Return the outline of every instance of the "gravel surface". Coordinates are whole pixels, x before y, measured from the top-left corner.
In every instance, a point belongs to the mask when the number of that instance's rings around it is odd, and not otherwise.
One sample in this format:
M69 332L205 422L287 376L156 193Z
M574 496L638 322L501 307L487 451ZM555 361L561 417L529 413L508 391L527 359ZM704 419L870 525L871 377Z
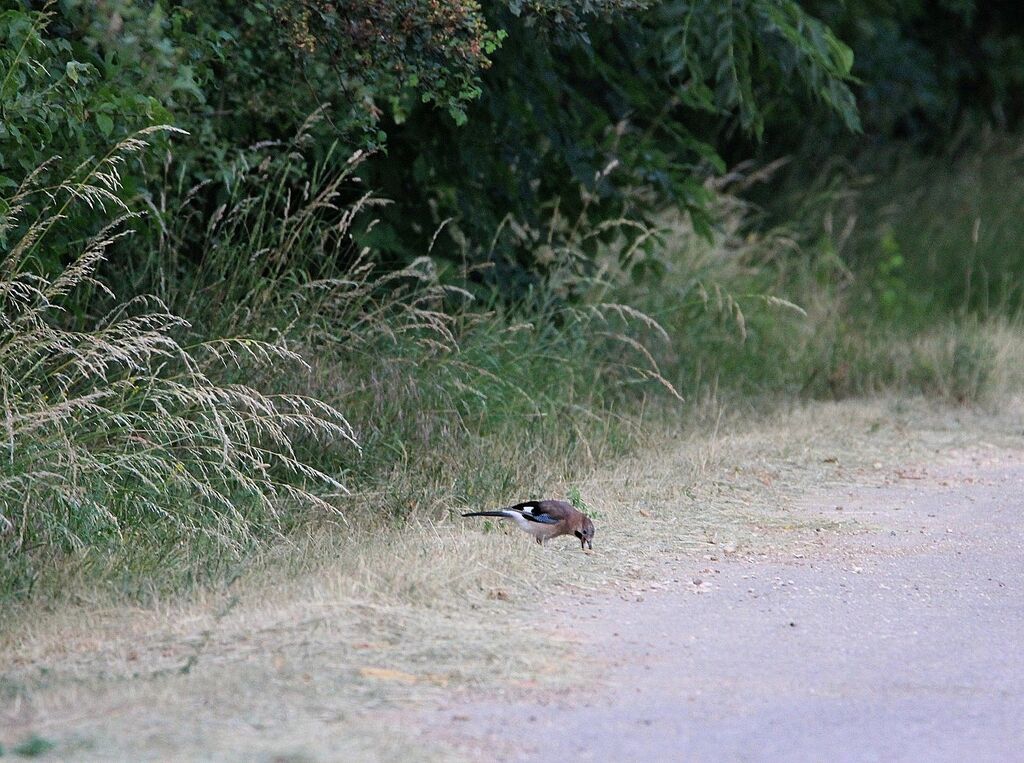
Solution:
M890 485L818 495L794 510L798 515L857 521L862 532L823 531L818 546L806 552L747 558L714 550L701 561L682 562L665 583L641 592L610 595L585 607L551 612L552 628L570 643L561 659L565 670L579 675L579 687L563 693L512 691L502 697L470 696L428 711L419 719L429 738L470 759L548 761L602 760L971 761L1024 760L1024 458L1018 452L993 450L965 453L938 469L892 470Z

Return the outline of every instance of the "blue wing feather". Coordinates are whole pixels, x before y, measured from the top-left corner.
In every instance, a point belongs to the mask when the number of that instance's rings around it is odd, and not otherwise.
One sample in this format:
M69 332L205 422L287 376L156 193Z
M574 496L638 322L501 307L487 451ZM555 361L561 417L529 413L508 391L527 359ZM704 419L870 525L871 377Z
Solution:
M536 513L534 514L528 514L527 516L537 522L545 524L557 524L560 520L545 513Z

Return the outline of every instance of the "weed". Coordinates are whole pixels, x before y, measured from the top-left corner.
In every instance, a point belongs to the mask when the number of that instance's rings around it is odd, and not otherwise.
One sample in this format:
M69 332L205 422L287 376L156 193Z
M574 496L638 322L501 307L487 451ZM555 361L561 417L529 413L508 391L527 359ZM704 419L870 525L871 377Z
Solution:
M12 752L16 755L23 757L39 757L51 751L56 747L55 743L43 737L36 735L32 735L27 739L12 748Z
M0 403L2 407L4 456L0 465L0 534L13 556L39 546L70 550L111 543L130 545L148 535L170 545L202 535L239 550L257 527L275 527L284 509L299 504L334 513L338 509L327 498L345 489L337 479L296 457L295 442L301 438L355 444L352 428L337 410L313 398L290 394L266 394L243 382L219 383L222 368L248 369L302 362L286 347L248 338L218 338L187 345L178 340L189 326L154 297L140 296L114 303L96 318L75 319L72 298L85 289L112 296L95 274L110 247L123 235L120 225L130 216L116 196L126 155L141 150L152 129L126 140L77 178L44 190L50 201L36 219L24 225L18 218L30 196L41 193L33 176L12 195L1 222L4 228L21 230L20 237L0 261ZM34 270L35 252L76 202L99 210L120 207L123 214L104 226L56 276Z

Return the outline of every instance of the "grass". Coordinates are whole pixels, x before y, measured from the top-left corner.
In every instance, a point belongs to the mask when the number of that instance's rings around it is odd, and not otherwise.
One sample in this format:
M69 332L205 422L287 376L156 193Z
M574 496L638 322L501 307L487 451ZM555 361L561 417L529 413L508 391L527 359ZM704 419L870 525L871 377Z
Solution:
M1018 310L1023 306L1020 275L1024 270L1024 254L1020 251L1021 221L1016 211L1024 201L1017 181L1023 164L1019 137L983 135L961 147L954 155L919 161L907 156L900 156L889 176L898 196L907 200L896 208L889 206L879 209L878 221L891 241L894 254L901 255L905 263L903 275L908 284L929 284L918 298L935 300L939 307L954 310L968 308L988 317Z
M68 593L80 603L43 612L28 602L7 613L0 646L4 659L4 727L23 736L34 733L54 741L65 756L110 757L141 748L166 757L303 755L314 758L344 753L352 759L401 759L413 749L401 733L381 734L380 720L395 709L469 687L502 694L537 686L563 689L578 677L554 670L551 655L572 646L552 621L537 617L537 598L575 618L587 616L589 597L612 595L634 598L659 585L684 586L711 558L811 555L830 534L861 532L856 523L814 518L791 508L809 493L839 491L847 484L883 484L909 465L940 462L950 451L975 445L1017 447L1022 412L1019 400L995 415L916 400L889 399L872 402L813 403L766 415L710 408L682 428L675 422L645 449L590 473L574 484L600 514L594 554L584 554L571 542L539 548L516 530L487 533L458 519L369 528L343 534L305 529L264 555L228 588L205 588L190 599L173 596L142 608L81 582ZM549 494L568 494L570 485L556 482L546 486Z
M0 392L4 424L4 454L0 474L0 529L6 549L5 589L19 596L18 585L33 585L19 565L35 547L65 555L107 545L176 544L183 538L241 549L262 525L276 526L282 513L295 505L326 512L337 510L324 496L346 489L338 480L298 457L293 444L301 438L355 445L350 425L337 410L312 398L291 394L265 394L249 384L215 380L223 366L246 370L303 362L285 347L249 338L217 338L186 345L187 321L169 312L158 299L145 295L118 302L95 317L65 318L77 292L92 289L113 296L95 276L127 215L117 196L119 170L128 155L143 149L150 130L123 142L76 178L45 188L34 175L8 201L2 227L20 234L0 262L3 323L0 327ZM75 202L99 209L121 206L123 213L85 243L80 254L53 276L41 271L36 253ZM18 220L35 195L50 199L33 221Z
M5 460L0 471L0 616L6 722L49 739L57 728L85 729L60 735L61 754L128 749L140 737L157 752L263 750L268 732L295 748L324 752L335 735L325 718L355 729L350 756L383 749L409 754L402 740L384 740L360 712L446 688L551 679L545 648L559 637L530 630L529 600L558 580L575 601L602 590L631 592L702 553L761 553L814 541L813 529L792 519L785 504L810 486L872 477L879 459L914 458L968 436L946 420L957 415L999 439L1014 421L993 422L983 412L1012 400L1024 383L1019 321L1010 316L933 313L927 329L903 317L900 272L848 268L848 248L871 237L829 215L772 228L728 187L715 185L718 226L707 240L669 210L651 227L623 218L591 231L553 211L545 231L505 224L536 247L538 282L514 299L489 287L477 268L428 256L388 269L356 244L359 215L380 203L355 183L356 160L316 169L295 188L295 166L268 161L242 176L209 220L187 205L163 210L151 255L124 266L117 222L128 213L116 197L118 163L133 142L51 190L53 202L33 221L19 218L35 177L6 206L5 231L19 241L2 262ZM594 510L599 526L593 557L565 545L541 551L514 534L465 526L455 513L540 495L572 496ZM48 272L47 237L74 203L95 208L100 232L68 266ZM225 724L245 715L253 726L216 739L184 695L195 691ZM532 633L537 649L506 650L509 629ZM169 705L182 736L166 740L166 720L146 712ZM803 406L802 400L865 397L877 401ZM201 222L206 226L200 253L182 247ZM441 229L426 247L459 244ZM77 725L72 715L85 703L98 710ZM145 701L124 705L126 689Z
M180 206L161 210L156 237L140 237L154 252L124 271L103 262L120 235L116 218L61 272L34 271L27 251L45 248L47 235L74 203L129 214L115 194L124 157L143 148L142 141L123 144L58 189L35 221L19 226L18 215L33 188L31 180L14 196L4 223L21 241L5 261L8 327L4 337L7 441L2 519L10 552L0 565L6 596L58 601L76 578L143 602L235 578L285 537L326 528L350 535L353 523L440 522L459 510L507 503L510 496L536 495L647 443L652 423L707 404L763 409L803 397L841 398L901 391L964 404L996 400L1020 385L1013 318L947 318L922 332L860 310L864 292L839 255L859 233L848 223L766 228L760 213L723 184L713 184L718 224L710 241L696 235L685 218L666 211L653 227L622 218L591 230L553 209L547 228L533 231L511 220L503 227L534 246L542 279L517 299L501 298L473 266L445 267L429 255L389 270L356 243L358 229L379 202L355 181L360 157L318 165L295 191L301 138L284 155L237 173L221 207L205 223L184 190ZM203 221L201 256L181 248ZM120 272L119 295L103 291L111 274ZM447 245L442 227L427 247Z
M986 319L1018 314L1022 307L1024 258L1020 245L1022 230L1019 210L1024 200L1018 180L1023 156L1020 136L983 132L966 134L942 154L923 154L911 146L898 144L866 151L853 162L836 161L811 179L796 172L788 193L776 193L775 210L785 220L799 219L827 233L835 245L835 252L857 280L853 299L857 310L872 310L882 319L920 330L939 316L972 314Z

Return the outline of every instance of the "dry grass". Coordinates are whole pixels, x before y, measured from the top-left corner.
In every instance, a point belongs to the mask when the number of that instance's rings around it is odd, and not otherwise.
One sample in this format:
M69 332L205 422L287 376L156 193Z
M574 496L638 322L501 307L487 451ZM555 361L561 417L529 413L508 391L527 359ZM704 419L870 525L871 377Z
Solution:
M120 142L99 162L83 164L72 177L54 185L44 185L42 168L28 178L2 207L0 229L19 231L13 246L0 257L0 414L3 426L3 456L0 460L0 543L12 558L34 547L83 549L111 539L128 546L150 533L180 538L208 537L233 548L243 547L260 521L274 527L284 508L300 505L330 512L336 508L323 497L345 489L338 480L301 459L292 443L303 438L356 445L351 427L340 412L316 399L292 394L267 395L245 383L223 383L223 367L258 369L303 363L297 354L282 346L243 337L217 338L189 345L183 337L190 325L153 296L142 295L116 304L99 317L68 318L86 303L72 300L81 291L113 295L96 275L111 246L126 233L122 225L132 215L118 196L121 168L159 128L150 128ZM84 244L79 255L55 274L48 273L47 238L76 205L122 213ZM46 200L32 215L37 196Z
M128 609L118 599L91 599L80 590L79 604L41 615L37 607L7 610L1 640L4 743L11 744L34 733L56 742L62 757L107 758L112 756L329 759L401 759L424 754L399 734L374 726L374 711L470 686L497 692L566 679L551 669L551 649L560 636L538 624L536 601L575 607L585 616L587 598L614 592L632 595L650 585L683 578L706 564L706 556L766 554L819 544L831 532L858 531L858 526L808 521L806 513L788 511L805 492L884 482L902 464L943 459L946 452L978 442L1018 445L1024 405L1019 399L1001 404L999 414L896 400L805 406L763 417L713 410L679 436L667 432L644 453L591 475L581 489L599 524L594 554L585 554L569 541L540 549L518 532L485 532L481 525L455 520L341 534L313 528L270 551L258 568L225 590L204 592L187 602L170 600L146 609ZM564 493L567 485L551 484L550 494Z

